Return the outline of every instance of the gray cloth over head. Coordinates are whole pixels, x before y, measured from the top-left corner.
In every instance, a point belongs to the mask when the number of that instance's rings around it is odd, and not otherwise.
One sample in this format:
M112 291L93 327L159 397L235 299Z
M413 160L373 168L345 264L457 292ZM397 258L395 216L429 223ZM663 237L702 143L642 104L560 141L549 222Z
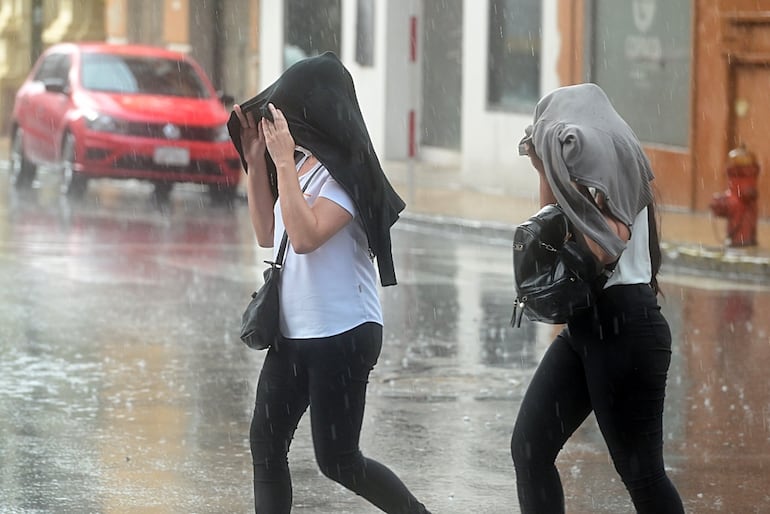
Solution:
M595 204L574 187L572 181L583 186L594 188L604 194L607 207L612 215L630 228L638 213L653 201L651 182L654 177L649 161L636 135L616 111L602 89L595 84L588 83L556 89L538 101L531 130L533 148L543 162L546 176L555 197L577 229L597 243L602 249L615 258L619 257L627 245L610 228Z

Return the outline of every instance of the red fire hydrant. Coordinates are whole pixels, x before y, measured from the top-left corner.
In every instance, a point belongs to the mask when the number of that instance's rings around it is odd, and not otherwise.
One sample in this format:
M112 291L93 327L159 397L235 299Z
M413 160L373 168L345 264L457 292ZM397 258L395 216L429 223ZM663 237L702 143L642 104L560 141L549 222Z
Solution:
M756 238L758 218L758 182L759 166L755 156L743 146L729 151L727 165L728 189L723 192L714 194L710 207L715 216L727 218L727 236L725 244L732 247L752 246L757 244Z

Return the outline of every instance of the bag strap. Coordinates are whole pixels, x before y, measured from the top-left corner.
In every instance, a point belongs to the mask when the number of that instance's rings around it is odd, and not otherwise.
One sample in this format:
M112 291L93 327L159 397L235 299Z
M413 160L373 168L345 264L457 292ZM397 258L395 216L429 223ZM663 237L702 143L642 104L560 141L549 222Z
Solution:
M284 256L286 249L288 245L288 235L286 230L284 230L278 253L275 260L275 264L280 267L283 267ZM315 175L319 172L322 165L320 162L318 162L312 172L309 178L302 188L301 192L305 193L304 192L312 181ZM297 167L301 167L307 157L306 155L299 163Z

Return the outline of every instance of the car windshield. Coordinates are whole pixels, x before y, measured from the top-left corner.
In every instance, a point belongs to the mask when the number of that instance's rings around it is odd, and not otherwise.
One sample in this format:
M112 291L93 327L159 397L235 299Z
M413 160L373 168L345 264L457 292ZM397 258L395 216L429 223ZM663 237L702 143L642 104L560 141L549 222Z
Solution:
M89 90L130 94L142 94L202 98L209 98L209 92L204 86L194 68L188 63L184 61L161 58L92 53L83 55L82 63L81 80L84 87Z

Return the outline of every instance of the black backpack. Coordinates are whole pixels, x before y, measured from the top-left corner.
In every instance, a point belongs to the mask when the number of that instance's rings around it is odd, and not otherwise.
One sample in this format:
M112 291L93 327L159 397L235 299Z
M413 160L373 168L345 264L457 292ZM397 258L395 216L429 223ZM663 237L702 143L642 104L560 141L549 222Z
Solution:
M516 294L511 322L511 326L520 326L522 316L526 315L529 320L553 324L565 323L575 314L592 306L597 292L601 290L611 271L604 272L588 249L576 240L571 223L558 204L549 204L515 228L513 243L513 263Z

